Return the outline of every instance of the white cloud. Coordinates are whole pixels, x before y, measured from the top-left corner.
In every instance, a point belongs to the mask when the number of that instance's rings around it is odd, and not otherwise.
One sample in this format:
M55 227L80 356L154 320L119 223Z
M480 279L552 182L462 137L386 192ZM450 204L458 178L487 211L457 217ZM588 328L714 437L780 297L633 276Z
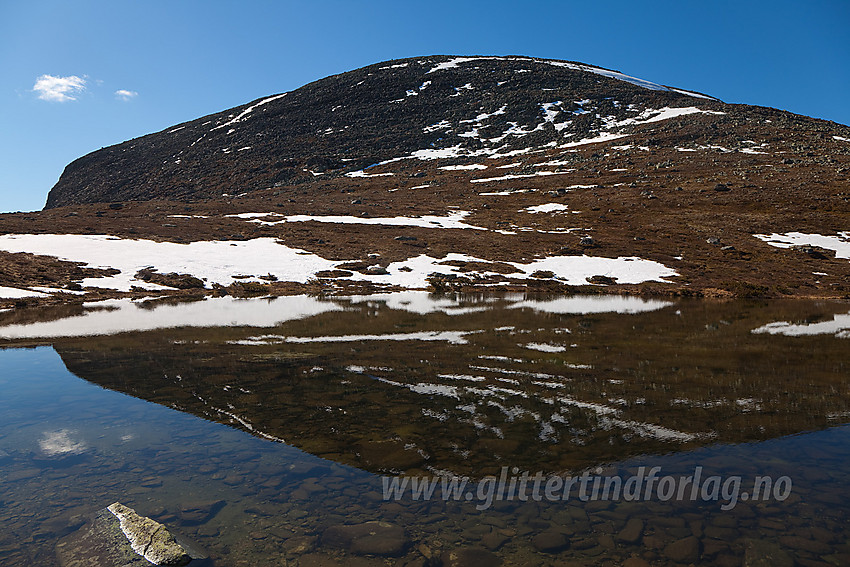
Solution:
M38 93L38 98L46 101L57 102L63 102L76 99L75 95L85 90L86 81L85 79L74 75L65 77L54 76L45 74L38 77L33 88L34 92Z
M115 97L121 100L127 101L137 96L139 92L122 89L115 91Z

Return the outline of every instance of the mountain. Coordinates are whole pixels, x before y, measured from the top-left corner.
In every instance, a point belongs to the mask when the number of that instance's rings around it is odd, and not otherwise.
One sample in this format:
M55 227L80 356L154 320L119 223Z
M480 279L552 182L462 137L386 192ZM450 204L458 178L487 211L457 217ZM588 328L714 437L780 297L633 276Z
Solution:
M96 151L71 163L48 196L47 207L94 202L158 199L185 199L208 198L309 181L313 173L339 174L403 156L483 156L578 141L601 132L618 132L631 125L680 116L716 112L728 106L704 95L673 89L617 73L576 63L515 57L428 57L386 62L319 80L292 92L265 97L236 108L171 127L163 131Z
M96 151L69 164L39 213L0 215L0 257L0 286L28 289L66 287L101 294L225 288L233 293L337 292L379 288L484 289L493 288L701 295L844 297L850 292L850 127L769 108L725 103L708 95L670 87L581 63L520 57L428 56L374 64ZM101 278L82 276L103 269Z
M69 164L48 198L47 207L94 202L141 200L157 198L186 199L208 198L309 181L313 173L334 174L352 171L387 160L412 155L482 156L579 140L594 132L618 130L632 122L652 118L644 111L672 107L715 109L723 106L710 97L661 86L613 72L576 63L515 57L427 57L381 63L317 81L292 92L277 94L89 154Z

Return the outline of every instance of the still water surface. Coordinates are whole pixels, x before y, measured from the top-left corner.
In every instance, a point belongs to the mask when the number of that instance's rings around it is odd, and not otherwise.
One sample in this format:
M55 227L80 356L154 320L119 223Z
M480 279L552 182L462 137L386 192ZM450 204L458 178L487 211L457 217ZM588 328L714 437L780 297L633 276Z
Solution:
M522 295L435 297L415 292L356 298L211 299L187 304L113 302L96 306L0 313L0 369L0 565L61 565L63 548L93 513L117 500L201 543L217 565L681 565L841 565L850 563L850 465L847 304L804 301L763 303L640 300L635 298L530 296ZM438 486L430 499L411 496L411 486L432 479L469 479L455 499ZM772 483L756 501L749 498L757 476ZM384 494L395 478L399 498ZM656 479L654 484L647 491L646 476L654 467ZM576 478L567 500L562 486Z

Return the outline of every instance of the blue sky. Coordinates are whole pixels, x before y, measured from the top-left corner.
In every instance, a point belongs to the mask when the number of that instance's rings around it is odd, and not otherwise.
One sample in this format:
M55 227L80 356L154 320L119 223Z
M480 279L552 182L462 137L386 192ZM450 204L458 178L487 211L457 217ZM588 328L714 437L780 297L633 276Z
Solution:
M313 80L383 60L430 54L511 54L580 61L617 70L652 81L711 94L727 102L758 104L850 124L850 1L795 1L642 2L492 1L249 1L134 1L0 0L0 211L38 210L67 163L97 149L271 94L291 90Z

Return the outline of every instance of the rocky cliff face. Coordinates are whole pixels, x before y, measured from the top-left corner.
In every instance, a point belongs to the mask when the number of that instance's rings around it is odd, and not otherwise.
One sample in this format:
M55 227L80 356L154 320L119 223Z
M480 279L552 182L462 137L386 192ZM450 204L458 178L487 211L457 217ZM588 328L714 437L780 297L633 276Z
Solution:
M314 174L351 172L382 161L424 152L447 156L483 156L529 148L542 148L580 140L654 118L653 110L684 107L706 111L727 109L726 105L706 96L666 87L610 71L575 63L519 57L439 57L389 61L320 80L294 91L259 99L247 104L94 152L70 163L49 196L46 207L95 202L155 199L206 199L313 180Z

